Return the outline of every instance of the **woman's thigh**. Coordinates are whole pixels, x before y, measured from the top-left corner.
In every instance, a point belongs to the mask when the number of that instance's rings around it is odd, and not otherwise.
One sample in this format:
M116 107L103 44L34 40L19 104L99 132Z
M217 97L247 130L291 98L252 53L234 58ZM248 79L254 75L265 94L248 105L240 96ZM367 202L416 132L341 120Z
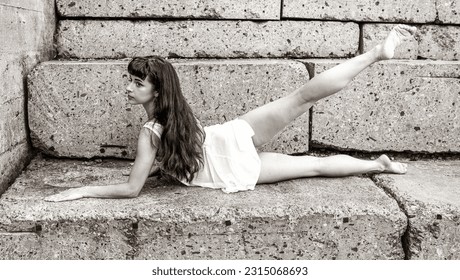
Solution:
M304 113L310 108L312 104L306 103L298 94L291 94L291 95L281 98L257 108L245 114L239 118L247 121L254 131L253 141L255 146L258 147L263 145L271 140L274 136L295 119Z

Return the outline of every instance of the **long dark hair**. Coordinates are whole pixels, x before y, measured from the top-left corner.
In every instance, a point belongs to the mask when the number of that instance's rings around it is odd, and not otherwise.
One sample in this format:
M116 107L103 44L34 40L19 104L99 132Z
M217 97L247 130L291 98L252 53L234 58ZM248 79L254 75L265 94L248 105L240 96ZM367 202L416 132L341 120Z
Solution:
M186 101L182 93L178 76L170 62L158 56L150 57L136 57L131 60L128 66L128 72L132 75L136 76L144 80L147 76L159 95L154 101L154 110L153 114L157 122L161 124L164 128L157 154L157 158L161 163L161 168L165 173L170 175L177 179L182 180L192 181L196 172L198 172L203 164L203 156L202 147L205 135L203 130L197 122L190 107Z

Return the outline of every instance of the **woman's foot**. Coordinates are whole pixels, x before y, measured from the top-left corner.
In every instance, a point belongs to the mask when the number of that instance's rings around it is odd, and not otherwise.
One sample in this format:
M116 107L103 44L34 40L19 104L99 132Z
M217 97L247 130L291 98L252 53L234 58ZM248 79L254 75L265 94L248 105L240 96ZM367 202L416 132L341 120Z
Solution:
M410 26L399 24L392 29L383 43L375 47L378 56L378 60L387 60L393 58L395 50L403 41L409 39L414 35L418 28Z
M382 172L388 173L403 174L407 172L407 164L402 163L398 162L392 162L386 155L382 155L375 161L380 164L381 164L382 168Z

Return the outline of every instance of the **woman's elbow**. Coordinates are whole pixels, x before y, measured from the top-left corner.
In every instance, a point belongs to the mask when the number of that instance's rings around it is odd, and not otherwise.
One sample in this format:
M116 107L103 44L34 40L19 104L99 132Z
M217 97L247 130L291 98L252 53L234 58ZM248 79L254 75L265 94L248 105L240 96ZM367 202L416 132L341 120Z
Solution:
M135 186L129 186L129 188L128 188L126 193L126 197L130 198L134 198L138 197L142 188L142 185L141 187Z

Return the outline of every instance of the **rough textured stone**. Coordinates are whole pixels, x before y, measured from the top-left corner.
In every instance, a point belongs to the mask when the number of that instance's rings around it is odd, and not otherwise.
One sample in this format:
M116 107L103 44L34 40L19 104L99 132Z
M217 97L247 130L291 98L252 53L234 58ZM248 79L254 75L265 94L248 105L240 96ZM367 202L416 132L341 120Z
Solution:
M60 16L67 17L110 17L149 18L194 18L217 19L279 19L281 2L277 0L260 1L256 0L235 1L217 0L164 0L156 1L148 0L132 1L128 0L100 1L85 0L81 1L65 0L57 0L57 8Z
M76 58L118 58L154 55L189 58L202 57L222 58L297 57L346 57L358 52L359 30L358 24L337 22L263 21L265 22L241 21L124 21L78 20L60 20L57 37L57 46L60 56Z
M460 2L457 0L437 0L436 3L436 7L438 14L438 18L441 22L446 23L460 24Z
M396 199L409 218L408 235L404 242L407 246L408 254L411 259L460 259L460 215L460 161L439 161L421 162L410 162L407 174L403 176L389 175L376 175L376 182Z
M418 31L412 39L405 42L396 50L394 58L414 59L421 58L444 60L459 60L460 56L460 26L423 25L418 27ZM368 51L376 45L384 40L389 32L395 25L393 24L365 24L363 27L363 43L364 51Z
M0 24L1 28L0 37L0 141L0 196L9 185L27 164L31 151L29 146L26 142L25 119L24 104L26 103L24 89L25 77L37 62L51 58L54 54L52 49L53 37L55 29L54 1L29 1L11 0L7 1L1 0L0 5Z
M129 106L126 95L127 80L122 78L127 72L127 61L78 62L55 62L41 63L29 77L29 123L33 145L46 153L57 156L76 157L113 156L134 159L138 135L142 125L147 120L143 106ZM308 81L308 72L302 63L290 61L264 60L222 60L218 61L174 61L173 64L178 73L181 82L182 92L203 125L211 125L231 120L259 106L286 95ZM309 117L307 112L265 146L263 150L273 150L288 153L308 151L308 135Z
M38 253L40 249L39 238L37 234L33 232L0 232L0 259L5 260L24 260L41 259Z
M25 231L34 231L38 233L39 254L33 257L46 259L65 258L97 259L102 258L124 258L147 259L157 258L188 259L229 258L234 259L274 259L400 259L404 257L400 240L406 225L406 219L396 203L369 179L361 177L350 177L341 179L321 178L296 180L267 185L256 186L255 190L226 195L221 190L173 185L157 177L149 178L139 196L133 199L85 199L58 203L44 202L43 198L69 187L78 187L84 185L103 185L124 182L128 178L121 174L130 168L129 162L123 161L105 160L97 162L36 158L0 200L0 231L7 235L12 232ZM8 258L28 257L27 252L10 250ZM29 239L15 239L15 242L34 242Z
M0 154L0 194L2 194L10 185L20 173L25 166L29 163L30 159L31 150L28 144L29 143L21 142L17 144L19 145L9 147L9 149L4 152Z
M16 146L20 142L25 142L26 140L25 122L24 115L24 103L23 99L14 99L9 102L0 105L0 155L6 151L11 147Z
M313 107L312 118L311 145L330 146L345 150L380 151L447 152L460 152L460 125L458 120L460 115L460 80L458 74L460 70L460 62L404 61L388 61L375 64L358 75L342 92L320 101ZM318 61L309 61L316 75L336 65L340 61Z
M433 22L436 17L436 11L435 0L407 1L403 3L398 0L361 0L359 1L349 0L327 1L319 0L283 0L283 11L282 18L322 19L362 21L409 22Z
M0 53L24 53L28 51L36 51L40 50L48 52L50 50L45 46L51 46L53 41L54 27L55 23L54 12L54 2L42 0L40 1L13 1L8 4L0 4L0 25L2 29L9 32L1 32Z

